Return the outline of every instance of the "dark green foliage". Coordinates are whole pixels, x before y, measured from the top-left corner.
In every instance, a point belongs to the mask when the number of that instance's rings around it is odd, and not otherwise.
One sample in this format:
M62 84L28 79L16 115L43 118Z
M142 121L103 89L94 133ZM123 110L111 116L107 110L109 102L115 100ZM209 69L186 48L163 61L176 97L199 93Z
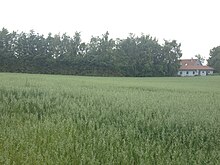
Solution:
M17 61L16 55L14 49L15 51L15 42L16 32L9 33L7 29L3 28L0 32L0 71L13 71L11 67L13 64L14 66Z
M113 76L136 76L140 77L147 76L175 76L179 67L179 59L181 55L180 45L174 40L170 42L166 40L163 45L159 44L157 40L147 35L142 35L139 37L131 34L125 39L116 39L116 40L109 38L109 33L107 32L100 37L92 37L89 43L85 43L81 41L81 37L79 32L76 32L72 38L66 34L59 34L53 35L50 33L46 36L40 35L32 30L28 33L23 32L19 33L14 32L10 33L4 27L0 32L0 72L15 72L38 73L61 74L88 75Z
M210 58L208 60L208 65L214 68L216 72L220 73L220 46L216 46L218 47L214 47L211 51L210 49Z

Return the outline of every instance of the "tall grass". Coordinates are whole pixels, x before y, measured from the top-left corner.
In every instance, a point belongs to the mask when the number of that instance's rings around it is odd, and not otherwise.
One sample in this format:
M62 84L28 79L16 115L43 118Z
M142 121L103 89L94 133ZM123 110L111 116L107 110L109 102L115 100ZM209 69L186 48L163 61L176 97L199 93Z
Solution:
M0 164L149 164L162 165L167 164L171 165L184 164L220 164L220 77L169 78L112 78L42 75L14 74L0 73Z

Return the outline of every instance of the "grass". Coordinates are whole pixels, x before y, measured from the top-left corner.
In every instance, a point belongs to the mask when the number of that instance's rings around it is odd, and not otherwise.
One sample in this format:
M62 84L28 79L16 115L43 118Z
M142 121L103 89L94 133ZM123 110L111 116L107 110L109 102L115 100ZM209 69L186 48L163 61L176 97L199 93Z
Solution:
M220 76L181 78L183 77L169 78L115 78L44 75L18 74L0 73L0 164L151 164L160 165L211 164L220 164L220 81Z

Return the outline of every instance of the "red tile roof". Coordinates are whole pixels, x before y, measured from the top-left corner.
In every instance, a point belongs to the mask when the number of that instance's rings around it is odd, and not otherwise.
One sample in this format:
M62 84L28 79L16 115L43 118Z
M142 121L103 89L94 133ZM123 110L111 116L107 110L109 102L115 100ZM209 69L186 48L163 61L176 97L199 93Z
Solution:
M182 59L184 60L180 60L180 65L182 66L180 66L179 70L215 70L211 67L207 66L203 66L201 62L197 59Z

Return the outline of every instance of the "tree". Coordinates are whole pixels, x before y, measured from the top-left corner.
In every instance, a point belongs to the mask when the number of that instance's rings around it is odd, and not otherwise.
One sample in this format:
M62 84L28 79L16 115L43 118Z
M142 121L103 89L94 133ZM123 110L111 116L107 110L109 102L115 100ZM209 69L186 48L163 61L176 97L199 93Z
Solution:
M180 47L181 47L181 44L178 44L176 40L170 41L172 42L165 40L165 42L163 46L163 52L165 56L164 60L165 66L166 64L165 75L169 76L173 76L177 74L179 67L180 67L179 60L180 59L182 55Z
M220 46L216 46L218 47L214 47L214 48L210 50L210 54L209 54L210 56L208 60L208 65L214 68L216 72L220 73Z
M0 32L0 71L15 71L15 68L14 70L16 63L16 57L14 51L15 44L16 32L9 33L9 31L5 28L3 28Z
M161 50L162 47L161 46L158 42L156 38L151 37L148 35L143 35L142 33L141 37L139 37L137 38L137 42L138 58L139 56L138 63L139 75L137 76L159 76L163 75L163 64L162 66L163 61L161 58L162 53Z
M89 74L104 75L108 75L115 74L112 72L115 72L115 63L116 63L115 59L115 55L116 49L115 42L113 39L109 39L109 35L108 30L106 33L101 36L103 37L92 37L89 44L88 45L88 50L86 55L84 58L84 64L86 64L87 72L89 72Z
M203 64L205 62L205 58L203 57L199 54L195 55L195 57Z

